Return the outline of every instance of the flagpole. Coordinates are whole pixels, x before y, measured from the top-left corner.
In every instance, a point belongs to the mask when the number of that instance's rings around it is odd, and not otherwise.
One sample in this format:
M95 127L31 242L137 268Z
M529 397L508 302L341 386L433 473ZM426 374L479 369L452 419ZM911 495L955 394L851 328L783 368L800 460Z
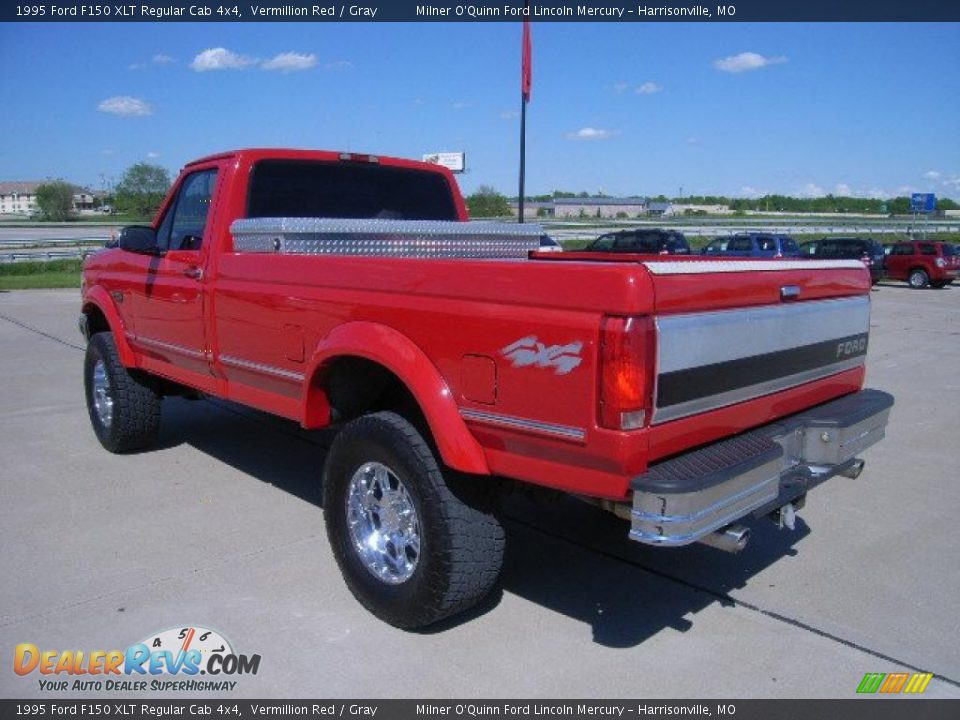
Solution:
M526 120L526 106L529 101L532 69L529 17L529 0L524 0L525 13L522 25L521 90L520 154L519 163L519 176L518 221L522 224L525 220L525 142Z
M519 203L518 207L519 213L519 222L524 223L524 206L525 184L525 136L526 114L526 94L521 90L521 110L520 133L520 155L519 178Z

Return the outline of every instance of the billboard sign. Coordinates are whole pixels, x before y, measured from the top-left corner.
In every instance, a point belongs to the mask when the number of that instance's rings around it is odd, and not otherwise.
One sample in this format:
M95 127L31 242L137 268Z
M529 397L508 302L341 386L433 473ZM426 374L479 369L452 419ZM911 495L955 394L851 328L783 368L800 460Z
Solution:
M936 208L936 198L934 193L913 193L911 197L911 211L915 213L933 213Z
M465 153L461 152L437 152L439 153L424 154L422 158L424 162L441 165L447 168L454 173L463 173L465 170Z

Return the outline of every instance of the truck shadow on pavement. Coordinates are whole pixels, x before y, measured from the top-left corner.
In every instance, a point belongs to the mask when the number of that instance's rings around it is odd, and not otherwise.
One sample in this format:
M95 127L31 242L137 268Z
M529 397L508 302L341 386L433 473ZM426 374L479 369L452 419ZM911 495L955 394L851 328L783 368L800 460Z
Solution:
M503 593L512 594L591 626L594 643L613 648L632 648L666 629L684 632L693 627L691 616L717 603L728 605L735 603L728 593L747 586L753 577L782 558L797 554L793 546L811 531L798 517L796 531L782 531L764 518L751 523L753 535L748 547L738 556L700 545L670 549L650 548L627 539L628 522L570 497L535 503L518 493L503 498L503 512L508 541L501 587L474 610L425 630L435 635L497 610ZM164 415L159 450L186 444L250 476L322 508L321 474L326 451L335 433L304 430L294 423L220 400L196 402L170 398L164 402Z

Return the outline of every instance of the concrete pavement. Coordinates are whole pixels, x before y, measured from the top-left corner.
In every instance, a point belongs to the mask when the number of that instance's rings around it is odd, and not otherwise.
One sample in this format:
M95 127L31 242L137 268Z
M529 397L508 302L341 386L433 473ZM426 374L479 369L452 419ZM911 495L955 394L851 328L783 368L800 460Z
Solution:
M892 392L897 399L886 441L866 452L867 469L858 481L836 478L812 493L794 534L763 521L746 551L734 557L703 546L663 551L628 542L625 523L572 500L544 506L513 499L508 505L508 551L502 591L474 614L422 634L398 632L367 615L345 588L323 534L319 477L330 433L301 431L295 424L220 401L165 400L161 445L148 453L119 457L101 450L90 429L82 393L82 343L75 327L77 291L0 292L0 454L4 466L0 498L0 697L68 698L106 694L41 692L37 673L21 678L10 669L15 644L29 642L43 649L120 650L168 627L204 626L223 632L238 652L262 656L258 674L239 677L230 697L852 697L865 672L934 672L926 697L960 697L960 658L954 621L960 582L954 527L960 504L954 451L959 420L960 289L913 291L894 283L875 290L868 384Z

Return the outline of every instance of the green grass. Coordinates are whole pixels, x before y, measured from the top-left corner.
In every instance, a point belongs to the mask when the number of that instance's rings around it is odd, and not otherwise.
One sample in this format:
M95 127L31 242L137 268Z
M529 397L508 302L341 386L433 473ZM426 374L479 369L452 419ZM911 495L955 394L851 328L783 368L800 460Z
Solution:
M78 259L65 259L46 262L36 261L0 264L0 290L11 290L45 288L80 288L82 260Z

